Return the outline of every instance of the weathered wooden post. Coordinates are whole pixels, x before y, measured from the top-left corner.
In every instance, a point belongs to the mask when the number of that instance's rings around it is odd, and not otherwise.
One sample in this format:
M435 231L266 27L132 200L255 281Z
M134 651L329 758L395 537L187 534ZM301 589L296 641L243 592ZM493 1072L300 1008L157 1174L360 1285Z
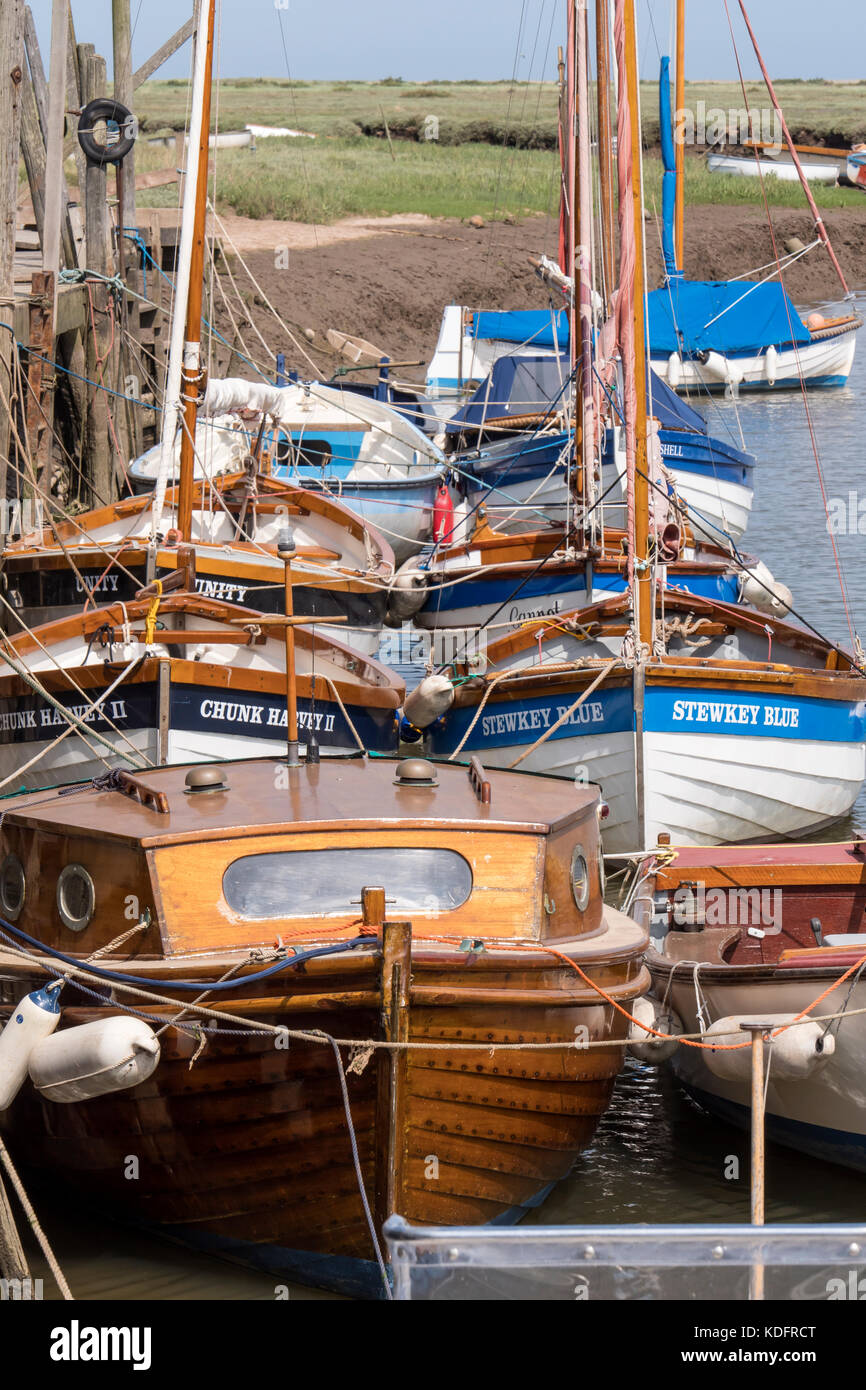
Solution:
M55 276L50 270L33 273L29 309L29 347L33 350L28 359L27 373L30 390L26 404L26 427L40 492L49 491L51 480L54 368L48 364L54 359L54 332Z
M377 1134L387 1133L388 1140L377 1153L376 1189L376 1223L379 1234L385 1220L398 1210L402 1197L405 1174L405 1115L408 1062L407 1049L402 1047L393 1051L381 1051L378 1065ZM383 1039L393 1043L406 1043L409 1039L409 1013L411 970L411 921L382 921L381 1000L381 1031ZM368 920L370 906L375 906L380 922L385 912L385 890L369 889L364 892L382 896L371 904L362 901L365 924L372 925Z
M116 165L117 209L117 253L118 273L132 292L139 293L141 288L141 275L134 256L126 251L125 230L136 227L135 168L134 146L122 162ZM129 110L133 109L133 80L131 54L130 0L112 0L114 97ZM142 390L140 359L140 314L137 300L124 295L120 310L121 322L127 334L118 356L119 371L136 377L138 385L137 396ZM131 454L138 455L142 447L140 411L128 402L125 409L126 425Z
M105 281L95 278L88 282L88 330L86 334L87 377L96 384L89 387L86 438L86 452L89 464L89 479L96 503L108 503L114 498L113 473L109 433L109 412L106 393L100 388L107 381L110 334L108 318L108 290ZM106 165L87 160L85 180L85 233L87 252L87 269L101 277L108 275L108 222ZM92 44L80 44L78 48L80 79L83 106L106 93L106 67L104 58L96 54Z
M0 156L0 320L4 325L0 330L0 384L8 402L12 396L12 366L15 349L14 332L9 329L14 323L14 265L23 65L22 16L22 0L2 0L0 7ZM4 501L7 493L10 420L0 407L0 502ZM0 541L5 542L5 506L0 519Z

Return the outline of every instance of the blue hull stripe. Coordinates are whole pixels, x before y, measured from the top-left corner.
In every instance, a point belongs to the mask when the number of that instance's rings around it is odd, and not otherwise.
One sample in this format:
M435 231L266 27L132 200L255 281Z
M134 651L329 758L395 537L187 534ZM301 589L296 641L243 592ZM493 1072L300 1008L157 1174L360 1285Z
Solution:
M645 727L648 731L735 735L856 744L866 740L866 702L852 702L793 696L769 696L725 690L709 694L685 688L663 688L648 686L645 699Z
M816 1158L866 1172L866 1135L807 1123L775 1115L768 1110L766 1114L766 1127L769 1138L775 1142L795 1149ZM680 1078L685 1090L707 1110L741 1129L749 1129L751 1122L751 1111L749 1107L717 1096L689 1084Z
M421 611L432 614L450 610L497 605L507 600L517 587L520 578L515 574L500 574L494 577L450 585L434 592ZM739 595L739 585L736 576L727 573L717 574L679 574L671 587L699 596L737 605ZM585 586L584 571L576 569L565 575L546 575L542 572L524 585L514 596L515 603L532 598L555 598L559 595L582 592ZM593 586L596 591L619 593L626 591L624 576L595 570L593 574ZM564 611L561 606L554 611Z
M734 693L728 690L706 694L683 688L661 689L648 686L645 693L644 725L646 733L695 733L777 738L858 745L866 741L866 703ZM573 696L565 694L554 698L542 696L489 704L473 730L466 747L475 750L530 744L561 717L573 702ZM548 737L552 740L584 735L609 734L635 730L631 687L597 691L567 722ZM434 725L430 733L435 753L451 753L475 715L475 708L461 708L448 713L442 726Z

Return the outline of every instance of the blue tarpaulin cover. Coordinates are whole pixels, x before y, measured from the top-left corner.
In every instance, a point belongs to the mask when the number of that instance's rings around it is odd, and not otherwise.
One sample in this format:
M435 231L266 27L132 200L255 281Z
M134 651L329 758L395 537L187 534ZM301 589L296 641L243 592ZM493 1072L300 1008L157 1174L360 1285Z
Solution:
M716 351L722 354L759 352L772 345L808 344L811 335L781 285L769 282L761 284L741 280L725 282L676 281L647 295L648 326L650 346L652 353Z
M742 280L726 282L676 281L647 295L648 326L651 351L656 354L685 350L687 354L711 349L723 354L762 352L766 347L809 343L810 335L789 297L779 283L758 283ZM473 336L543 348L567 348L569 337L567 314L563 309L556 315L556 341L550 313L544 310L483 311L473 314Z
M554 355L504 356L496 361L490 374L466 403L447 424L446 431L453 433L482 424L485 419L544 410L554 400L562 401L569 388L562 389L569 376L569 366L566 358ZM663 429L686 430L707 434L707 426L702 416L676 395L654 372L650 372L647 391L649 407Z
M530 347L563 349L568 346L569 336L568 316L565 310L560 310L556 315L556 334L555 339L551 312L545 310L523 310L519 311L481 311L473 314L473 337L525 344Z

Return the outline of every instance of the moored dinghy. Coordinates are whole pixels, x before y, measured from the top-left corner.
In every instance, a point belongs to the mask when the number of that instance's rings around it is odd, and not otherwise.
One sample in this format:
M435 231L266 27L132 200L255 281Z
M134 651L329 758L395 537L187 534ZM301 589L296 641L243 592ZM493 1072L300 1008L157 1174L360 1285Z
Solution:
M636 910L653 934L648 959L655 999L675 1016L675 1027L689 1034L702 1034L704 1043L737 1043L742 1018L769 1024L773 1040L767 1063L766 1126L768 1138L818 1157L866 1172L866 1113L863 1080L866 1039L863 1022L866 997L861 968L866 955L866 859L862 840L842 844L700 849L661 847L639 866L643 884ZM677 1077L703 1107L745 1128L750 1116L750 1052L707 1048L677 1047L670 1060Z
M210 379L199 412L197 435L198 470L212 477L237 470L238 435L226 426L231 420L255 434L263 428L262 446L269 452L272 475L296 485L325 491L384 532L401 562L432 534L434 500L447 464L440 448L393 406L347 388L330 386L314 381L278 386L236 378ZM157 481L161 448L157 446L131 465L130 474L138 490L152 489ZM180 438L175 444L172 482L180 472ZM210 426L215 437L213 443L207 438Z
M276 1275L358 1292L383 1291L372 1244L388 1214L432 1224L478 1224L515 1218L542 1199L591 1141L622 1063L627 1023L621 1012L647 988L644 929L602 902L597 791L512 774L384 759L331 760L312 765L265 759L226 766L159 769L106 788L83 787L62 796L24 796L5 802L0 841L4 912L4 998L11 1002L69 968L50 953L82 959L115 941L129 892L139 898L141 933L94 964L98 989L113 981L110 1003L67 989L59 1031L119 1014L125 1002L168 1022L155 1071L133 1088L63 1105L26 1084L1 1118L18 1156L115 1213ZM177 1002L162 1005L127 993L116 973ZM365 1219L348 1125L350 1115L373 1220ZM340 1081L347 1052L330 1038L358 1039L344 1102ZM408 1042L408 1050L369 1056L366 1041ZM219 1019L196 1019L196 994L207 991ZM141 1160L139 1181L124 1179L124 1159L133 1151ZM34 939L29 960L13 948ZM284 1040L274 1029L305 1030Z

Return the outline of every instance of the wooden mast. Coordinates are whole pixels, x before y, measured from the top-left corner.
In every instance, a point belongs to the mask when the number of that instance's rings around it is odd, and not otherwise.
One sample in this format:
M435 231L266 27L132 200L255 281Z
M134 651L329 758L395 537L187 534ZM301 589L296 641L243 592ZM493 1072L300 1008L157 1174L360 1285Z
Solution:
M614 219L611 122L610 115L610 38L607 0L596 0L596 50L600 208L600 235L605 294L609 302L614 283Z
M675 79L675 131L682 137L682 117L685 101L685 0L677 0L676 70ZM675 257L678 270L684 271L684 144L682 138L676 138L675 144L676 195L675 200Z
M645 323L645 285L641 159L641 139L634 0L624 0L625 61L633 157L632 181L635 263L633 303L634 342L634 378L636 398L636 451L634 493L635 528L635 621L638 646L653 643L653 612L651 570L649 551L649 509L646 332Z
M184 346L181 397L183 412L178 499L178 528L182 540L190 541L194 475L197 402L202 387L201 334L211 101L214 33L214 0L202 0L208 5L206 71L199 139L194 232L192 248ZM190 144L188 159L194 157Z
M576 227L573 295L576 302L574 325L577 332L576 359L580 365L580 408L575 422L580 442L579 452L583 508L592 505L595 481L595 441L592 366L592 296L590 250L592 239L592 197L590 151L588 73L589 64L588 41L588 0L576 0L575 31L575 75L576 127L575 174L576 192L575 223Z

